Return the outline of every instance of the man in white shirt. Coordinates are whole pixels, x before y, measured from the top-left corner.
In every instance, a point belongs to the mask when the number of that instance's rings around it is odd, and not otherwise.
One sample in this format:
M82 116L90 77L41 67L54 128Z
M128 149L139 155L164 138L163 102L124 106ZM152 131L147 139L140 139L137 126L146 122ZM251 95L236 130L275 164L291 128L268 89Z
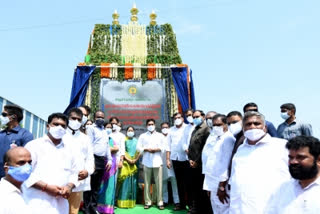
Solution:
M319 213L320 207L319 199L320 191L320 141L314 137L308 136L299 136L289 140L285 147L289 150L289 171L293 179L283 184L273 196L270 201L265 212L267 214L293 214L291 213L315 214Z
M144 209L148 209L152 206L152 201L150 191L152 173L154 177L157 195L157 205L161 211L164 209L162 197L162 167L163 163L162 160L161 153L163 149L162 145L163 135L155 130L155 119L147 119L146 124L148 132L141 134L138 140L137 147L141 154L143 154L142 165L143 163L144 183L144 196L145 204Z
M103 111L99 110L94 115L95 122L92 126L88 126L86 131L91 143L93 149L95 165L95 169L90 179L91 179L90 183L91 189L90 191L86 191L83 193L84 203L84 210L83 210L85 214L98 213L97 208L98 193L99 193L102 177L103 177L105 170L109 170L111 166L112 160L111 152L109 146L109 137L104 127L105 119L105 115Z
M264 116L258 112L250 111L245 113L243 120L243 128L245 139L243 144L238 149L233 158L232 163L231 176L229 182L231 186L230 195L230 203L229 214L255 214L262 213L267 205L269 199L273 192L282 184L290 179L290 176L288 170L288 153L285 147L286 140L272 137L266 133L266 128Z
M81 201L82 192L90 190L90 176L94 170L94 160L92 146L89 137L80 131L83 114L81 110L77 108L73 108L69 110L68 116L69 122L66 134L63 138L63 142L72 150L77 162L77 167L76 172L78 173L78 177L79 185L75 188L73 190L68 200L69 202L69 214L78 214L79 209Z
M22 184L23 196L33 214L67 214L69 210L67 198L68 198L72 190L78 183L78 175L75 169L77 169L75 158L72 151L65 144L61 138L65 135L68 122L67 117L61 113L54 113L49 116L47 128L48 132L46 136L39 138L28 143L25 147L31 154L32 160L32 172L29 178Z
M187 158L187 154L183 147L184 142L183 141L184 131L187 126L184 122L184 120L181 113L175 113L173 116L174 122L174 126L171 127L167 138L168 144L166 163L168 169L171 169L171 162L176 176L177 181L180 203L181 204L176 206L176 210L185 209L187 204L185 197L187 190L187 181L186 176L188 176L187 171L189 164Z
M232 133L228 131L227 120L226 116L221 114L216 114L212 120L212 132L208 138L205 146L202 152L203 173L205 174L203 189L210 192L210 196L212 208L214 214L227 214L229 205L228 201L225 199L227 188L224 188L224 185L220 187L220 183L225 183L228 179L228 169L229 161L231 156L235 141L235 139ZM224 197L223 201L219 196L220 197Z
M182 208L180 208L180 203L177 185L177 183L174 171L172 167L170 167L170 169L165 166L163 168L163 198L164 204L168 204L169 199L168 190L168 183L170 180L171 185L173 200L175 205L174 210L178 210ZM168 139L167 138L170 131L169 130L169 124L168 122L165 122L161 123L161 131L164 137L163 140L163 150L162 157L163 163L166 163L166 158L167 154L166 154L169 149L168 143Z
M0 214L22 214L20 213L32 214L29 209L22 197L21 189L21 185L30 175L32 170L31 163L31 155L28 150L22 147L17 147L7 151L4 157L4 167L5 177L2 178L0 182L0 203L1 201L0 210Z

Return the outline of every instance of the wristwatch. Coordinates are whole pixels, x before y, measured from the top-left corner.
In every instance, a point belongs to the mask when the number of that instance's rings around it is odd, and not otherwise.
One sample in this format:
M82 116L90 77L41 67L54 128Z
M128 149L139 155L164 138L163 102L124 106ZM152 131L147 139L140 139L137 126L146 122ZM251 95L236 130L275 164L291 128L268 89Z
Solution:
M221 191L225 191L225 188L223 186L219 186L219 190Z

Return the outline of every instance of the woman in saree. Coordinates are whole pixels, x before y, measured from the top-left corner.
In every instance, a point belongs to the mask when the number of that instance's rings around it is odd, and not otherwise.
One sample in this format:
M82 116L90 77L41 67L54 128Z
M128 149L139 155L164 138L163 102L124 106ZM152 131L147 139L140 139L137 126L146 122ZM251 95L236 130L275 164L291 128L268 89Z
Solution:
M136 150L137 140L134 136L134 132L135 130L133 126L129 126L127 129L125 144L125 153L123 165L120 172L118 177L119 191L117 205L120 208L131 208L135 207L136 201L137 189L138 167L137 163L140 157L140 153Z
M116 156L119 151L119 148L117 144L113 139L109 137L108 141L111 152L112 158L112 164L110 170L106 171L104 173L99 193L98 198L98 206L97 208L98 212L106 214L113 214L114 212L115 196L116 176L117 168L118 170ZM105 126L106 131L109 132L112 130L112 124L110 123L106 123ZM106 163L107 165L107 161L106 159Z

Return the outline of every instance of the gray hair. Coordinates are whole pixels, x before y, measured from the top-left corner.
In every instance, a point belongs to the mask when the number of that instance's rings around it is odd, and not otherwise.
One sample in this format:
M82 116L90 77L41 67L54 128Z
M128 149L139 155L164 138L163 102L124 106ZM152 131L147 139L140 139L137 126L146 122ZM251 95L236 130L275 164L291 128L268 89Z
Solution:
M263 123L264 126L265 124L265 119L264 115L258 112L254 111L249 111L245 113L243 119L243 126L247 120L252 117L255 116L261 119Z
M210 114L214 115L213 116L219 113L215 112L216 111L208 111L206 114L206 116Z

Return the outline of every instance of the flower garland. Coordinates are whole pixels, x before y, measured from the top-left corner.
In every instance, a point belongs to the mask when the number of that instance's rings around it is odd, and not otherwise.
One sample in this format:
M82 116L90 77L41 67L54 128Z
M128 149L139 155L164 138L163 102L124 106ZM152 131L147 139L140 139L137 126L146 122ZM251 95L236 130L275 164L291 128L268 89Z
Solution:
M161 70L161 64L156 64L156 77L154 78L159 79L163 78L162 77Z
M100 74L101 78L110 78L110 63L101 63L101 65ZM109 67L104 67L104 66L108 66Z
M133 66L134 66L133 71L133 79L137 80L141 80L141 63L134 63Z
M155 69L156 64L148 64L148 68L147 79L150 80L154 79L156 76L156 67Z
M126 63L125 66L126 66L125 69L124 79L129 80L127 79L132 79L134 76L134 71L133 64L129 63Z
M117 79L118 75L118 66L117 68L118 64L116 63L112 63L110 64L111 68L111 72L110 77L112 79Z

